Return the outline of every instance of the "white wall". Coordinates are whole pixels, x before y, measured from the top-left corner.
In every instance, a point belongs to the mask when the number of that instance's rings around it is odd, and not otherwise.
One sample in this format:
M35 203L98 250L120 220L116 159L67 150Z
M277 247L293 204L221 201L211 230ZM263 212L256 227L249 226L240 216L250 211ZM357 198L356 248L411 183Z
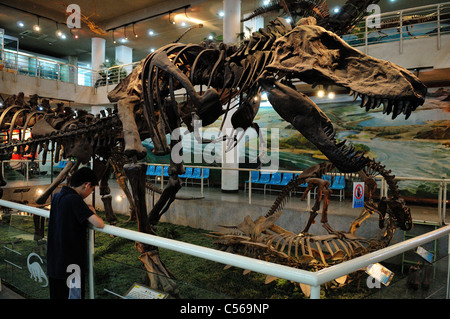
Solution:
M403 50L400 54L400 42L392 42L368 45L368 54L374 57L390 61L403 67L408 69L422 67L434 67L434 69L450 68L450 34L441 36L441 48L438 49L438 36L403 41ZM365 46L356 48L362 52L365 52Z

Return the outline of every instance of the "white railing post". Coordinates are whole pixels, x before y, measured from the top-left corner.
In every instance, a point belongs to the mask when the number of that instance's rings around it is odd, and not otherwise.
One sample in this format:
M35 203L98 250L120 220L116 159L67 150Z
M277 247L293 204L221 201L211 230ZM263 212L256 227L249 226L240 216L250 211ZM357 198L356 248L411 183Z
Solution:
M94 287L94 237L94 229L90 228L89 227L88 234L88 269L89 291L89 299L93 299L95 298Z
M252 202L252 185L251 172L253 171L249 171L249 204L253 203Z
M403 10L401 10L400 13L400 30L399 28L400 32L400 54L404 53L403 52Z
M310 286L310 299L320 299L320 285L316 285L318 286Z
M366 17L365 20L365 29L364 33L365 32L364 36L365 42L365 54L368 54L368 18L370 17Z
M439 182L438 202L438 217L439 225L442 225L443 201L443 181Z
M204 189L203 176L204 178L203 170L203 166L201 169L201 196L205 195L204 194L204 190L202 189Z
M440 12L440 8L441 4L438 4L437 7L437 42L438 50L442 49L441 48L441 37L440 18L441 20Z

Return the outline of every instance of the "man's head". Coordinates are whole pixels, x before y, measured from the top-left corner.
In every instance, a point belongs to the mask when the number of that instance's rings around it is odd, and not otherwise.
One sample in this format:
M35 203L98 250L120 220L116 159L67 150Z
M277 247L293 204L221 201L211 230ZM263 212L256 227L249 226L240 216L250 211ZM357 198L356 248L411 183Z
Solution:
M80 195L83 199L90 195L94 189L98 184L98 179L93 170L87 167L82 167L74 173L71 177L70 182L70 186L76 190Z

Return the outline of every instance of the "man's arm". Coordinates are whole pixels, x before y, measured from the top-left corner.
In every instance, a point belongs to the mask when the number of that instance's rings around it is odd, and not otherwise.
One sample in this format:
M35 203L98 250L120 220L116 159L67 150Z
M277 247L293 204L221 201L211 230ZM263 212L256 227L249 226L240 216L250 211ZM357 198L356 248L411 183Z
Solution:
M92 225L98 228L102 228L104 227L104 223L103 219L98 216L95 211L95 209L93 206L89 205L89 207L94 214L89 217L88 220Z

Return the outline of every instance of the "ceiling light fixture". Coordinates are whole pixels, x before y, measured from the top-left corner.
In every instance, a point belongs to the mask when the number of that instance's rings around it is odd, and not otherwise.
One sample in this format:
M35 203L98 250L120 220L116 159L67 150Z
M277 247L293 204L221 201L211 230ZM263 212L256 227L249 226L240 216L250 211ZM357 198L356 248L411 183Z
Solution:
M112 34L113 43L116 44L116 41L114 37L114 31L113 29Z
M133 29L133 33L136 39L138 36L135 32L135 26L134 22L132 26Z
M17 25L21 28L22 28L24 27L24 23L20 21L16 23L18 24Z
M58 37L62 37L63 33L59 30L58 23L56 23L56 34Z
M126 24L124 27L124 39L127 40L128 40L126 33Z
M220 17L224 17L225 15L224 11L219 11L218 14Z
M40 30L39 16L37 16L37 24L33 26L33 30L37 32L41 31Z
M79 38L78 34L75 33L74 35L73 30L75 28L70 28L70 30L69 28L70 32L75 39L78 39Z
M171 15L172 11L169 11L169 23L174 24L175 24L175 21L171 21Z

